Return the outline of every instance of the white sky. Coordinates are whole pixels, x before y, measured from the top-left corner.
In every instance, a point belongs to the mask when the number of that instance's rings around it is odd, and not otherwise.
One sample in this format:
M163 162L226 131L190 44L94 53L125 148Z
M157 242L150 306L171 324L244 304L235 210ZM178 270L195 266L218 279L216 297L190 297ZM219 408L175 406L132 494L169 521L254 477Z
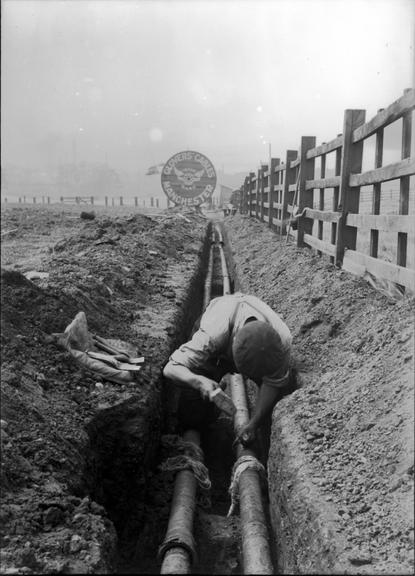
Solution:
M216 166L229 173L254 168L268 156L268 141L272 142L272 155L284 158L286 149L298 149L301 135L316 135L318 144L341 133L345 108L365 108L368 120L379 108L388 106L414 83L414 1L405 0L116 0L59 0L2 0L2 162L32 166L71 160L75 144L78 160L102 161L106 159L115 168L144 172L150 165L164 162L176 152L190 148L206 154Z

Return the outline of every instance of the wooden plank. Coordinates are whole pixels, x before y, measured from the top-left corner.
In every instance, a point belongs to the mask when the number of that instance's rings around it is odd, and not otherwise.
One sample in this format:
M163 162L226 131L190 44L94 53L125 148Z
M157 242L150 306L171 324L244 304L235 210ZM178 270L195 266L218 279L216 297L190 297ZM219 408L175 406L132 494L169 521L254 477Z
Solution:
M264 193L269 193L270 189L270 188L268 185L264 187L263 190Z
M394 282L415 291L415 270L400 266L351 250L346 250L345 253L342 267L346 270L355 274L363 275L368 271L376 277Z
M267 209L268 209L270 205L269 202L263 202L263 207Z
M275 173L275 167L280 164L280 159L272 156L270 151L270 158L269 162L270 166L268 181L269 187L268 185L269 190L268 199L269 204L268 213L268 224L269 228L272 228L272 219L274 211L274 196L275 196L274 192L275 186L280 176Z
M353 250L356 248L357 232L356 228L347 227L345 224L345 218L347 213L358 213L360 200L360 187L351 187L349 182L351 173L359 173L362 171L363 149L363 141L353 144L351 139L354 130L365 123L365 110L346 110L344 115L343 130L343 136L344 140L341 150L340 196L339 207L341 206L342 217L339 221L336 227L336 247L335 264L340 265L343 259L345 247Z
M295 160L291 161L290 166L290 168L294 168L298 166L300 163L300 157L296 158Z
M274 185L274 191L277 192L281 192L285 189L284 188L283 184L277 184L279 185Z
M331 256L335 256L336 249L335 245L329 243L309 234L304 234L304 243L308 244L311 247L327 254Z
M315 158L307 159L306 155L308 150L315 147L316 139L314 136L303 136L301 139L300 152L299 156L301 162L299 171L298 194L298 201L297 201L300 214L305 207L313 208L313 199L314 191L306 189L306 180L313 180L315 176ZM303 240L304 234L311 234L313 224L311 220L303 218L298 219L297 238L297 246L300 247L303 245Z
M314 148L309 150L307 153L307 159L311 159L311 158L323 155L333 151L339 148L343 145L343 136L341 135L327 143L325 143Z
M335 177L317 179L313 180L306 180L306 190L317 188L332 188L340 186L340 176L333 176Z
M288 204L286 208L287 212L290 214L292 214L294 206L293 208L293 205L289 204Z
M412 113L406 113L402 119L402 138L401 159L403 160L411 156L412 131ZM399 213L402 215L407 215L409 211L409 202L410 180L409 175L400 179ZM408 241L407 234L402 233L398 233L397 260L397 264L405 267L407 263L407 253Z
M282 220L274 217L272 219L272 223L275 225L280 226L282 222Z
M288 187L288 191L291 192L295 192L296 188L296 184L294 183L295 184L290 184Z
M341 213L337 212L319 210L308 208L306 207L304 217L311 218L328 222L336 222L340 219Z
M293 184L295 187L296 177L296 169L290 169L291 162L298 157L298 152L295 150L286 150L286 156L285 165L286 169L284 181L284 189L282 193L282 214L281 212L282 221L280 229L280 238L286 234L286 223L288 219L289 215L287 208L290 197L290 193L289 188Z
M407 158L403 160L380 168L357 174L350 174L349 184L351 187L362 186L384 182L400 178L406 176L410 176L415 174L415 158Z
M385 231L397 233L401 232L413 234L415 233L415 222L413 216L408 215L386 214L382 215L364 214L358 214L348 213L346 219L346 225L366 229Z
M285 171L286 169L286 164L284 163L279 164L281 165L276 166L274 172L276 173L281 171Z
M368 137L375 133L379 129L384 127L399 119L402 116L415 108L415 89L410 89L405 91L404 95L385 109L377 113L370 121L355 129L352 135L352 142L355 143Z

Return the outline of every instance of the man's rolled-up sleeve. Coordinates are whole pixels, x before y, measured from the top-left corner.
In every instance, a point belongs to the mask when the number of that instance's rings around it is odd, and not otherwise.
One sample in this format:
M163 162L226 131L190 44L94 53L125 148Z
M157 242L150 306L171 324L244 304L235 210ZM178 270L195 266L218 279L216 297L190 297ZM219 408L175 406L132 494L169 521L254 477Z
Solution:
M199 329L193 336L191 340L183 344L171 355L169 360L174 364L182 365L192 370L204 369L209 359L214 352L212 340L207 333Z

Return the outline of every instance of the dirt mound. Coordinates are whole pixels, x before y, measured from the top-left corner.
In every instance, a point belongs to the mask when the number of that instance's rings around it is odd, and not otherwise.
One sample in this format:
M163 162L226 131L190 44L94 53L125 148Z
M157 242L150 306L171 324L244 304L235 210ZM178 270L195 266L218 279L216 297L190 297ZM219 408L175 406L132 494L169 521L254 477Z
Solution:
M262 298L280 314L293 333L294 356L305 386L281 401L275 409L269 467L272 511L278 539L280 561L287 571L314 572L413 573L414 402L413 398L414 348L414 298L391 299L373 289L368 283L334 267L307 248L301 249L270 232L265 225L245 217L237 216L225 220L242 289Z
M183 219L165 212L152 218L139 214L116 216L101 215L93 220L82 220L72 213L57 213L50 209L19 209L2 211L2 229L15 231L2 241L1 295L2 390L1 423L2 460L1 469L2 501L1 520L2 570L11 573L104 573L112 570L117 538L115 530L104 509L87 495L94 489L94 499L105 503L107 510L119 509L121 517L128 505L126 501L107 502L114 484L119 483L118 492L124 494L131 490L136 493L143 489L143 468L157 441L157 426L150 418L160 418L159 378L161 366L173 344L170 340L178 331L171 326L185 301L184 290L197 267L207 222L196 214ZM75 364L69 354L57 348L50 334L63 331L81 309L85 312L91 332L107 338L118 338L132 343L146 362L133 383L112 385ZM122 480L117 472L117 457L130 466L130 480ZM31 281L23 275L32 270L45 273ZM97 479L106 474L107 486ZM112 477L104 467L114 467Z

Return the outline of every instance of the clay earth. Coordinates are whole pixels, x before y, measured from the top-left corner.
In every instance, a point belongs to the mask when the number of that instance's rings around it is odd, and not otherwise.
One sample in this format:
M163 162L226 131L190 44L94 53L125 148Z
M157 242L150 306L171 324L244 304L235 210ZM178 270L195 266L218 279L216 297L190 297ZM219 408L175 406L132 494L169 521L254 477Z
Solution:
M9 207L2 210L1 415L1 572L6 574L73 573L159 572L157 550L165 533L172 491L172 476L158 471L167 446L169 390L160 374L170 352L188 335L201 298L208 220L198 213L161 210L149 214L135 213L128 209L96 210L96 219L80 218L80 207ZM222 220L230 248L227 256L239 288L263 299L282 316L293 333L294 355L303 387L280 401L274 409L268 469L270 515L279 573L413 574L414 568L414 404L413 399L414 345L414 298L409 295L400 298L378 291L366 281L334 267L328 260L270 231L265 224L239 214ZM80 310L85 312L91 333L128 342L146 362L132 383L117 384L106 381L76 364L70 354L57 346L52 334L62 333ZM235 550L228 549L220 567L228 573L238 573ZM198 516L204 531L221 530L220 515L214 528L200 501Z

